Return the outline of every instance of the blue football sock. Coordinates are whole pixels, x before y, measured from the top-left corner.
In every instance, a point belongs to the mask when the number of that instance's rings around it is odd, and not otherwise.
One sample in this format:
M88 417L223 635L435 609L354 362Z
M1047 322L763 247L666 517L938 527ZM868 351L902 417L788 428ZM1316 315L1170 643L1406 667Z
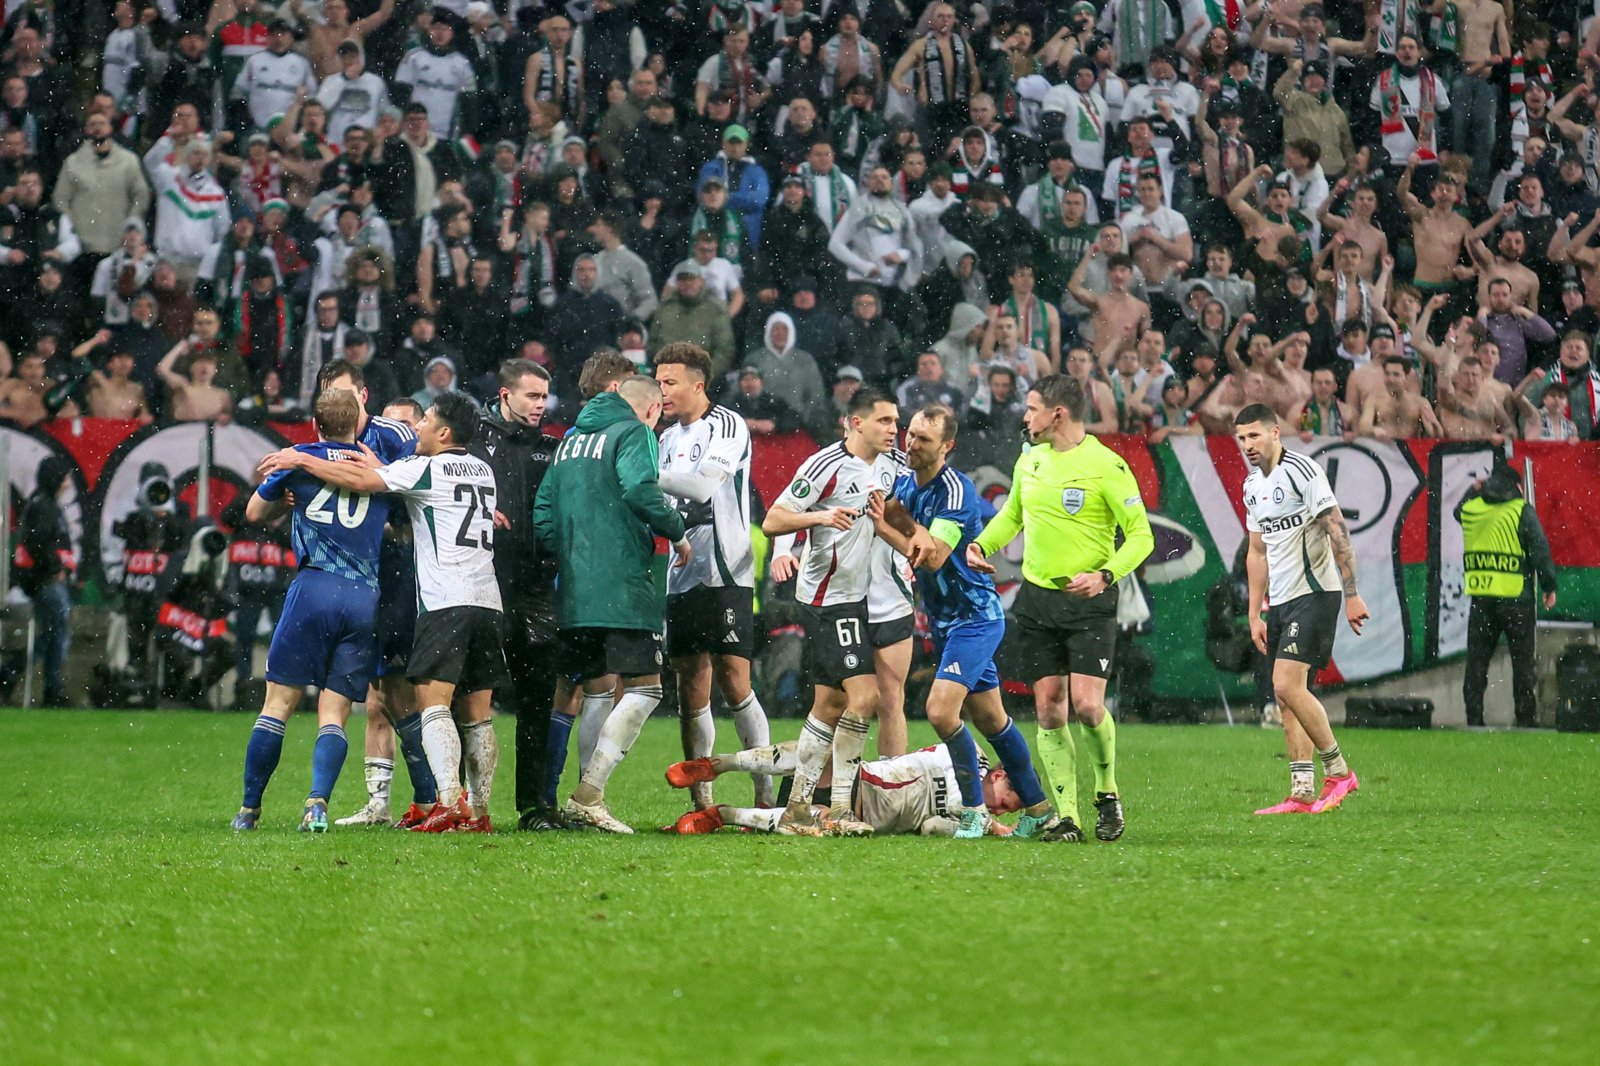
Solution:
M286 723L262 714L257 719L250 735L246 750L243 799L241 806L257 810L261 805L263 793L280 760Z
M1012 720L1008 718L1006 726L1000 731L987 738L1000 760L1012 787L1025 807L1030 807L1043 802L1046 798L1033 764L1030 752L1025 739Z
M420 714L414 714L396 721L394 725L413 790L413 802L420 807L430 807L437 802L437 786L422 745Z
M308 798L326 800L330 798L347 755L348 744L344 729L335 723L320 727L314 746L312 765L312 784Z
M546 806L553 807L557 804L560 778L568 755L570 735L575 722L574 716L553 710L548 729L544 780L542 784L541 800Z
M949 735L942 738L950 754L961 793L964 807L983 806L982 778L977 747L970 733L964 724L958 724L956 729Z

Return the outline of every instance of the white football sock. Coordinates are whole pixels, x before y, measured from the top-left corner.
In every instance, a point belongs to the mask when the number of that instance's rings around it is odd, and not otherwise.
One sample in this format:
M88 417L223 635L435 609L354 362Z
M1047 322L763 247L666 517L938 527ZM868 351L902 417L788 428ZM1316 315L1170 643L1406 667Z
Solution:
M488 814L493 780L498 761L498 744L491 719L464 725L461 730L463 757L471 799L473 817L482 817Z
M680 729L686 758L691 759L710 757L715 747L715 726L710 705L686 714L680 713ZM712 786L710 782L697 782L690 787L693 804L696 810L704 809L712 804Z
M765 832L774 832L784 812L780 809L762 809L721 806L720 811L725 824L741 826Z
M615 697L614 689L598 694L585 694L582 699L578 729L578 751L580 776L587 771L603 727L614 709Z
M604 790L609 778L638 737L646 720L662 699L663 691L660 685L624 689L623 699L616 703L601 732L588 770L582 774L582 781L574 797L580 804L591 805L603 799Z
M832 807L847 807L851 790L862 761L870 723L866 720L847 713L841 717L834 734L832 757Z
M826 724L812 714L807 717L796 744L794 780L789 806L793 808L810 805L817 782L832 751L835 730L833 726Z
M796 741L790 741L779 744L748 748L735 754L714 757L714 761L719 773L732 772L742 772L764 776L772 775L789 776L795 774L796 760Z
M460 736L449 708L442 705L435 705L423 710L421 716L421 731L424 749L438 789L438 801L447 807L454 805L461 797L460 768L462 753Z
M741 748L746 750L761 748L768 745L770 741L769 724L763 708L753 688L745 699L735 706L732 713ZM766 774L752 774L755 794L755 801L758 806L770 806L774 803L775 789L770 776Z
M390 802L391 784L395 765L393 759L373 758L366 758L364 762L366 786L370 800L379 802L387 807Z

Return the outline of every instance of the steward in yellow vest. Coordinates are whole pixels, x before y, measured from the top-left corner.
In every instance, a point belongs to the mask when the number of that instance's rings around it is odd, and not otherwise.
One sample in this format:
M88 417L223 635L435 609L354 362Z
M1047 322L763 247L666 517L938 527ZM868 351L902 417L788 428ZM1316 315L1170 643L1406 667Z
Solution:
M1467 497L1455 511L1463 529L1465 590L1470 599L1466 666L1462 693L1469 727L1484 725L1484 696L1489 662L1501 635L1505 635L1512 663L1514 715L1517 726L1532 727L1536 724L1534 634L1537 618L1533 577L1537 575L1546 609L1555 606L1557 578L1547 539L1532 505L1524 500L1516 472L1502 460L1477 492Z

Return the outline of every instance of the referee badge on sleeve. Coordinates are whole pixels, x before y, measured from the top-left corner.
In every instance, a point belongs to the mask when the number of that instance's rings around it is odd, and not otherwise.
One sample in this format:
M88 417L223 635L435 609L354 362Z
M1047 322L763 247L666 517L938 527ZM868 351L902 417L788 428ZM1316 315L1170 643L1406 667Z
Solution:
M1085 491L1080 488L1065 488L1062 493L1062 506L1068 514L1077 515L1085 503Z

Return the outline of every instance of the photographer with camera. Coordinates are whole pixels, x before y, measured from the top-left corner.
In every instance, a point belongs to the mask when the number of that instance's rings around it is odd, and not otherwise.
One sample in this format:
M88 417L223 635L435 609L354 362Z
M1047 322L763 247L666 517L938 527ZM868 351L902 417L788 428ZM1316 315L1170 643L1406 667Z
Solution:
M184 550L189 528L188 516L181 512L168 471L162 464L151 462L141 466L136 509L112 525L112 532L123 539L120 613L126 627L125 657L117 655L119 649L110 649L112 662L125 658L122 682L126 701L135 705L154 705L154 661L150 641L155 632L163 603L178 569L172 563Z

